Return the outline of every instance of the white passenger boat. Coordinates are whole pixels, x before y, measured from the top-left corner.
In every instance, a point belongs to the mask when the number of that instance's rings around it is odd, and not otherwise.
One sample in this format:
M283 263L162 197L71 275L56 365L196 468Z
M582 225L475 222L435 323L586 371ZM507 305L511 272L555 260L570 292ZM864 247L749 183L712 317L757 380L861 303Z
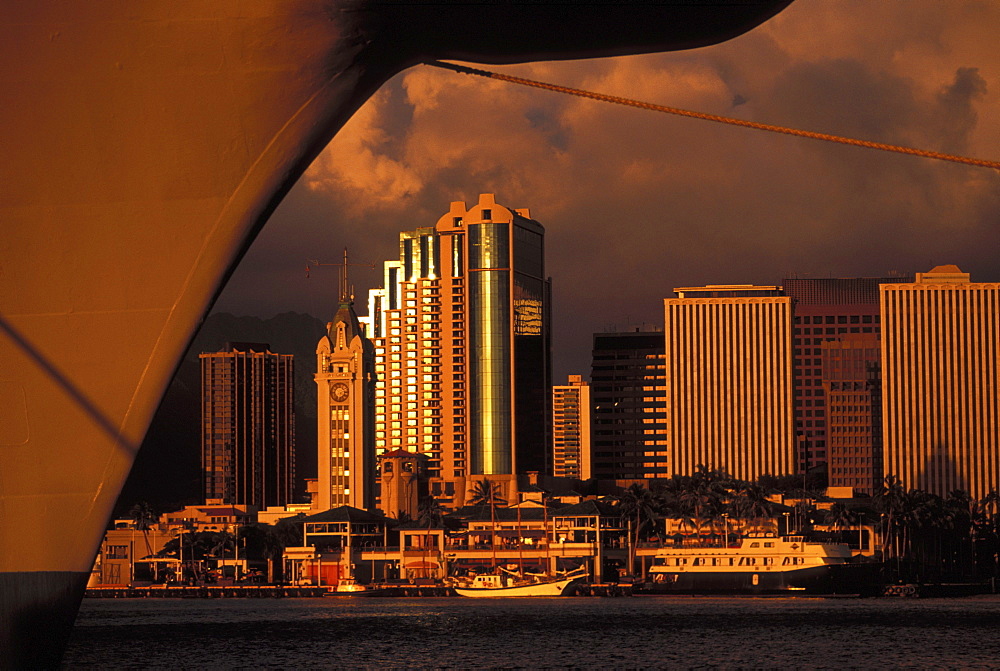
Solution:
M667 547L656 549L643 591L655 593L791 593L862 594L874 591L879 565L852 561L852 554L848 545L807 541L803 536L778 537L772 534L757 534L744 537L738 547L701 547L693 546Z
M454 591L461 596L477 598L515 597L545 597L562 596L567 593L571 585L586 576L585 572L577 572L551 577L527 575L523 576L501 569L499 573L480 575L475 576L471 582L460 582L453 584Z

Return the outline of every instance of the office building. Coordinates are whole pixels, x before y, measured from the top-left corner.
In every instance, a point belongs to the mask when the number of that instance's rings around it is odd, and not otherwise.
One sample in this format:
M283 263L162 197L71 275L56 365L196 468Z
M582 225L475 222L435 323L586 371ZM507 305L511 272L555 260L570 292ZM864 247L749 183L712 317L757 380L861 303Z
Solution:
M873 496L879 490L883 479L881 428L881 360L879 339L873 332L844 334L836 339L827 340L821 344L822 380L826 412L825 434L827 438L828 484L832 487L851 487L856 492Z
M793 314L793 381L797 471L824 467L831 458L826 396L823 387L823 345L853 334L870 334L878 338L880 331L879 300L879 285L912 281L912 276L890 276L879 278L788 278L783 280L783 294L791 298Z
M945 265L917 275L913 284L885 284L881 286L884 443L884 473L897 476L906 488L917 488L943 496L960 489L979 499L1000 486L1000 333L1000 283L975 283L955 265Z
M663 332L637 328L633 331L598 333L593 336L591 383L592 413L592 476L606 480L627 480L661 478L668 475L668 460L665 419L664 340Z
M200 354L202 394L202 435L201 440L204 498L228 504L254 507L260 511L269 506L282 506L292 502L294 476L294 356L270 352L267 343L228 343L223 351Z
M318 475L314 509L318 512L345 505L367 510L375 510L375 383L374 347L366 336L355 312L348 288L346 273L347 263L346 254L342 271L340 304L334 319L327 326L327 333L317 343L317 371L314 378L317 385Z
M376 364L376 451L404 450L426 454L431 493L443 502L461 505L472 480L485 476L511 490L515 472L548 471L550 410L549 313L550 282L544 272L544 228L524 209L509 209L498 204L492 194L483 194L472 208L456 201L434 226L400 233L400 258L385 263L383 288L370 292L369 313Z
M781 295L780 287L743 285L711 286L674 289L677 298L665 299L666 422L671 474L692 474L698 465L722 469L740 479L753 480L764 474L786 474L794 472L795 453L791 367L792 327L791 300Z
M566 385L555 385L552 389L552 452L553 476L586 480L591 477L591 400L589 384L579 375L569 375Z

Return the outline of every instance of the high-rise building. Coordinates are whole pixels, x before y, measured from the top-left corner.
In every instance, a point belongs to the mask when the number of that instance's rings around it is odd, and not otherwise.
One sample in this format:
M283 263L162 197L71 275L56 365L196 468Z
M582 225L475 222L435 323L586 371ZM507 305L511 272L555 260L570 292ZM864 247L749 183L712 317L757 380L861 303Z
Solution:
M880 332L879 301L879 285L912 281L912 276L893 276L878 278L785 278L782 292L792 300L793 320L793 365L795 429L797 448L797 470L801 471L823 466L830 460L829 420L822 376L823 366L822 359L824 343L837 341L851 334L872 334L877 338Z
M753 480L764 474L786 474L794 472L794 426L792 410L792 320L790 299L780 295L780 288L737 285L674 289L678 297L665 300L667 442L670 450L670 474L692 474L698 465L723 469L740 479Z
M206 500L218 500L227 504L249 506L262 510L269 506L283 506L292 502L294 477L294 357L290 355L271 353L266 343L228 343L224 351L200 354L202 390L202 440L203 493Z
M586 480L591 478L591 406L590 387L581 375L569 375L567 385L554 385L552 400L552 425L553 447L552 452L553 476Z
M828 482L830 487L852 487L856 492L873 495L878 491L883 479L881 428L881 369L880 342L878 336L871 332L845 334L835 339L827 340L821 344L822 381L826 411Z
M354 309L347 285L346 272L347 262L345 258L341 279L341 296L339 310L316 347L317 365L315 379L317 386L318 473L315 509L321 511L344 505L373 511L375 503L375 384L374 348L364 332Z
M592 474L595 478L610 480L634 480L666 477L668 473L668 459L664 407L664 340L662 331L639 330L594 334L591 379L592 417Z
M1000 283L974 283L954 265L945 265L917 275L914 283L881 286L883 382L884 462L885 474L897 476L906 488L917 488L943 496L960 489L979 499L1000 485L1000 299Z
M376 445L379 453L400 449L426 454L431 493L446 502L461 504L471 479L486 475L496 482L512 483L516 472L548 471L550 382L549 281L544 272L544 228L524 209L510 209L497 204L492 194L483 194L473 208L456 201L435 226L400 233L400 259L386 262L383 288L370 292L369 314L376 359Z

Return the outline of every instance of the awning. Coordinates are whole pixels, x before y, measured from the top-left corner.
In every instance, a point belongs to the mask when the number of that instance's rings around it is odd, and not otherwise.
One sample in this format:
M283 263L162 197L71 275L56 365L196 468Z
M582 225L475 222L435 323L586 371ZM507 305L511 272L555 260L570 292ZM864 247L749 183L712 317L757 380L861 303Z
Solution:
M421 561L415 561L404 564L404 568L411 569L435 569L439 568L439 564L435 562Z

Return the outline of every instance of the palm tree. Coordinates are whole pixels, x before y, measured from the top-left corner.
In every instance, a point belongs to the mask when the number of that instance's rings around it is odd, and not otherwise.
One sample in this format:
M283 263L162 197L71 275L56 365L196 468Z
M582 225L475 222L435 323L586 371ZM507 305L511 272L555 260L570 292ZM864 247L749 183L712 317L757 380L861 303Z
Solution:
M897 477L893 475L887 475L879 491L875 494L874 501L876 509L882 516L883 548L882 546L883 560L887 559L887 553L898 558L899 552L898 543L898 519L905 505L906 491Z
M723 504L730 492L732 479L726 472L719 469L710 469L704 465L698 465L694 473L686 482L686 487L680 494L680 503L689 507L692 513L696 533L700 534L701 525L705 520L714 523L721 516Z
M628 566L630 574L634 574L635 550L638 544L641 531L647 523L654 521L657 515L656 504L656 499L652 493L641 484L636 483L629 486L619 497L619 507L622 520L630 528L628 551Z
M482 505L489 505L491 520L491 543L493 568L496 569L496 505L506 505L507 501L503 496L500 485L485 478L476 481L474 487L468 491L470 496L469 505L475 506Z
M835 532L839 531L842 532L855 524L856 518L855 514L844 503L838 502L832 505L825 513L825 521L831 528Z
M468 505L474 506L483 505L488 505L492 506L501 505L506 505L507 501L503 495L501 485L485 478L484 479L475 481L473 487L468 491L469 497Z
M149 541L148 532L153 523L157 522L157 516L148 502L142 501L133 505L129 512L130 517L133 521L133 527L137 530L142 531L145 545L147 551L146 556L152 555L153 551Z
M741 482L737 486L732 502L732 507L738 519L751 521L754 528L759 529L763 526L763 521L772 518L772 504L768 497L768 491L763 485L753 482Z
M436 499L431 496L422 498L418 507L418 515L417 520L420 526L426 528L433 528L442 527L444 520L445 510Z

